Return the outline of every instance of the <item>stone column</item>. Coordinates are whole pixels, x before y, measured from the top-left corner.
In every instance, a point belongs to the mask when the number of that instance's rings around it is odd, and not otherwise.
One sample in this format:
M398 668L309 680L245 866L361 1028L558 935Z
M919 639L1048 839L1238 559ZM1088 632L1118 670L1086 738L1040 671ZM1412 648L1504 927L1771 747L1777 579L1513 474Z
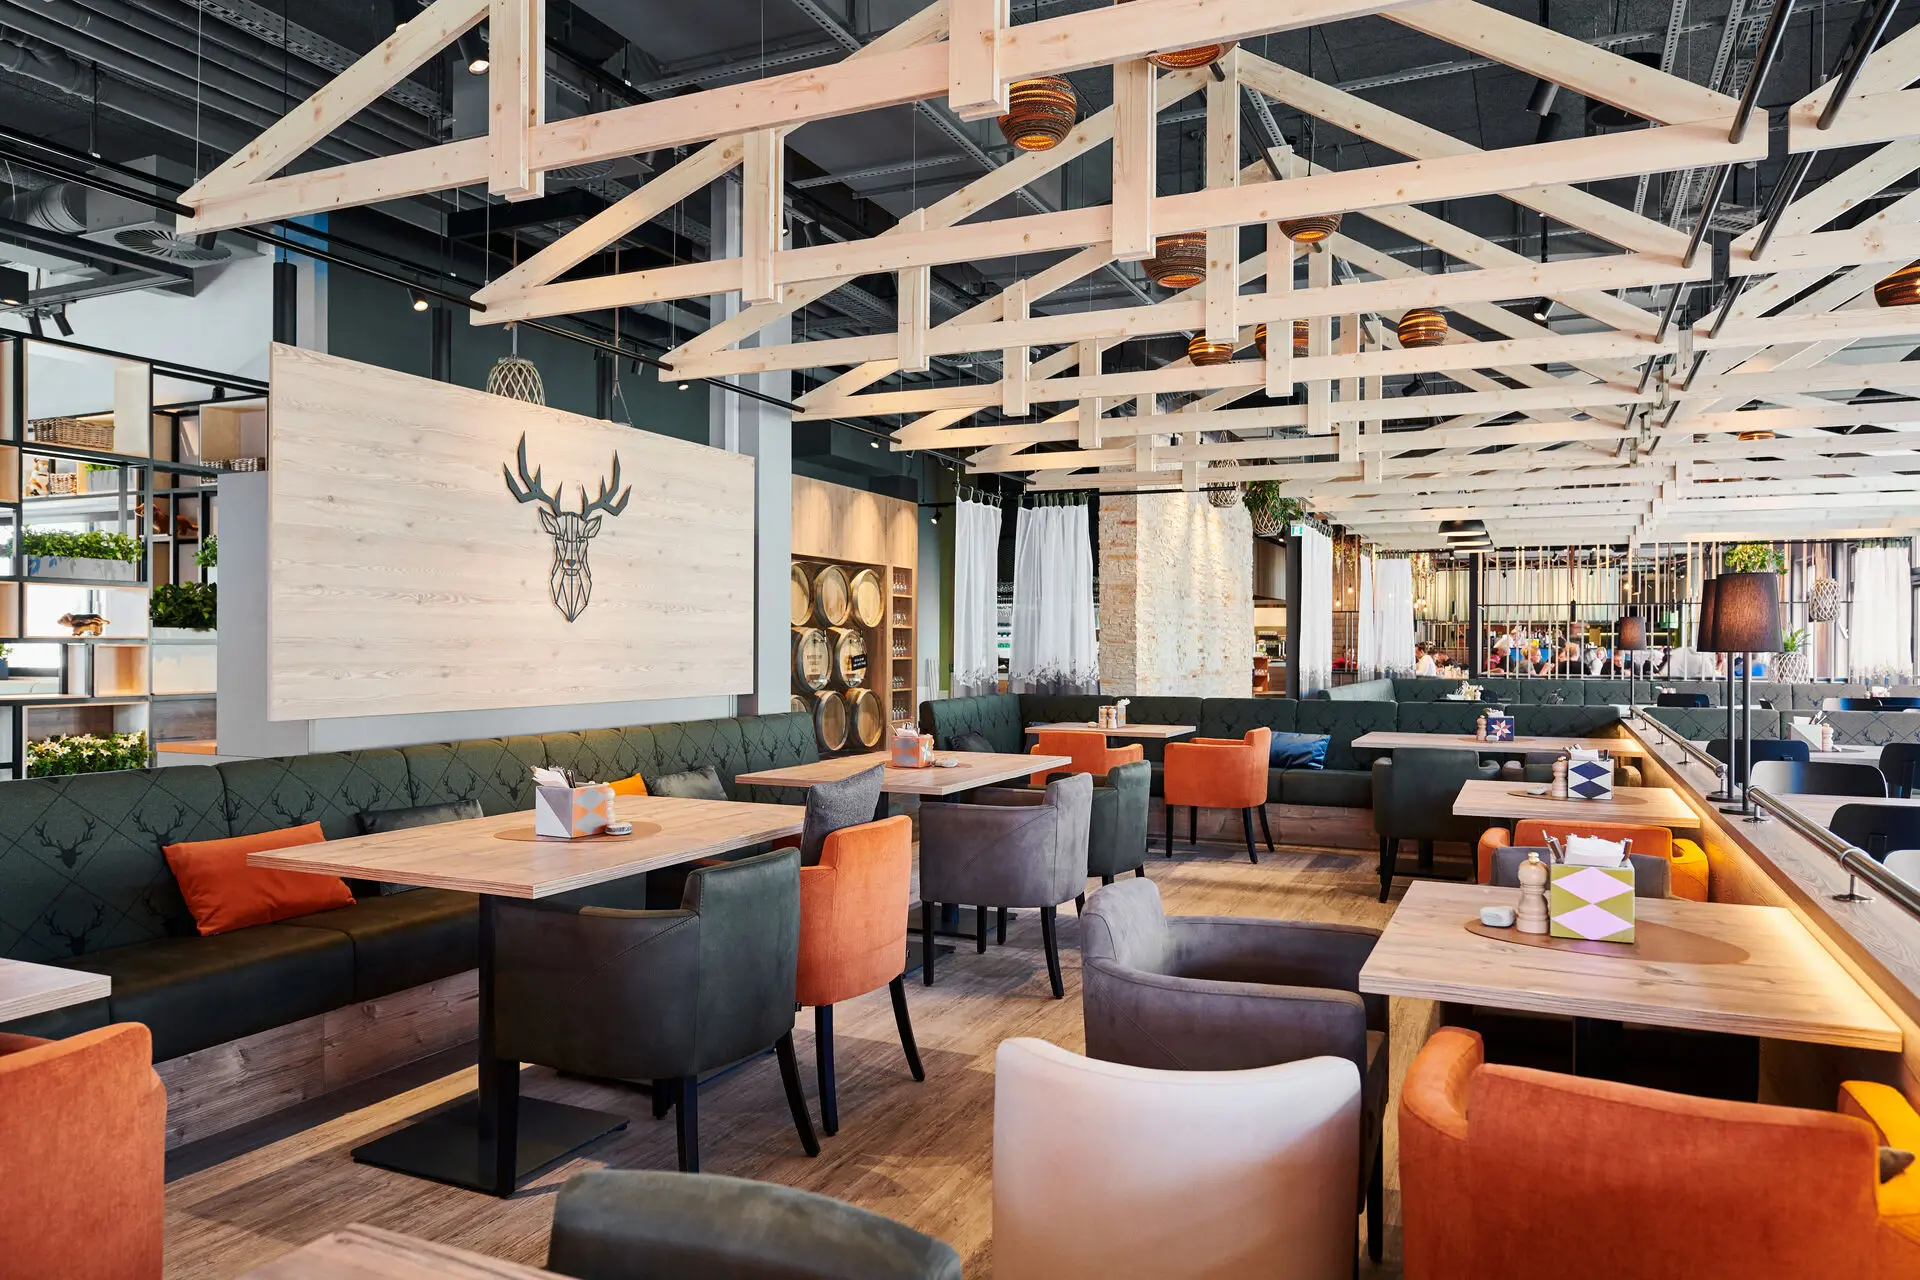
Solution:
M1252 532L1244 507L1214 508L1203 493L1171 492L1103 496L1099 507L1100 659L1102 694L1250 697L1253 647Z

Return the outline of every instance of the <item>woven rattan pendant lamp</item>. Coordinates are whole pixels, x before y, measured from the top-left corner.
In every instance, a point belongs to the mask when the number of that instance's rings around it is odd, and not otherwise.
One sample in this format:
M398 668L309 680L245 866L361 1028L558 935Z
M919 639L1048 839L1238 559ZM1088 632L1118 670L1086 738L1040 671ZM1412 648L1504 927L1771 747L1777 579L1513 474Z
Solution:
M1077 122L1078 102L1074 87L1065 77L1047 76L1013 82L1009 87L1009 112L998 119L999 128L1008 142L1022 151L1037 152L1050 150L1066 138Z
M511 344L510 354L499 358L488 373L485 388L489 393L541 405L546 405L543 381L537 367L529 360L521 357L518 352L518 326L512 324L509 328Z
M1188 355L1191 363L1196 366L1212 366L1226 364L1232 360L1233 350L1231 343L1209 341L1203 333L1194 335L1190 340L1188 346Z
M1402 348L1416 348L1440 345L1446 341L1450 329L1445 318L1439 311L1428 308L1417 308L1404 313L1397 327L1397 336Z
M1191 232L1156 238L1154 254L1142 264L1146 274L1153 283L1169 289L1187 289L1202 283L1206 277L1206 238L1204 232Z
M1881 308L1912 305L1920 302L1920 261L1915 261L1877 282L1873 289L1876 302Z
M1301 318L1292 321L1292 354L1297 357L1307 356L1309 349L1309 329L1307 319ZM1255 332L1255 343L1259 356L1264 360L1267 353L1268 327L1264 323L1257 326Z

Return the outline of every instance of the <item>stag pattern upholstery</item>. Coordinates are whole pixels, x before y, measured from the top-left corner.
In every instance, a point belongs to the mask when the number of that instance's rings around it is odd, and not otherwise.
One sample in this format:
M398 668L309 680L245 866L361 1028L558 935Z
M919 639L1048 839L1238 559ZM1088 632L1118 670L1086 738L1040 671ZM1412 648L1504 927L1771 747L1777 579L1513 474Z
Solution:
M359 836L359 813L411 806L406 760L398 750L371 750L228 762L217 766L225 785L228 823L232 835L248 835L318 822L328 840Z

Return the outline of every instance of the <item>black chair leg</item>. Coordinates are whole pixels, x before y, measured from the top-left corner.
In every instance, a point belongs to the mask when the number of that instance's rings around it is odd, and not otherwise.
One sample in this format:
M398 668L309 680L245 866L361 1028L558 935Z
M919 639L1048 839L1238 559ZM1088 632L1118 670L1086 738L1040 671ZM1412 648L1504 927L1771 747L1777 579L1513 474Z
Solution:
M1163 804L1166 828L1165 833L1166 838L1165 855L1169 859L1173 858L1175 814L1175 808L1170 804Z
M1386 903L1389 894L1394 874L1394 866L1397 855L1398 840L1382 836L1380 842L1379 865L1378 869L1380 881L1379 902Z
M1418 858L1418 869L1423 872L1429 872L1433 869L1434 851L1434 842L1430 840L1421 840L1417 842Z
M934 971L935 951L934 930L937 904L923 900L921 929L922 941L922 963L923 985L930 987L934 984Z
M1268 816L1265 805L1258 806L1261 829L1266 846L1270 852L1275 850L1274 840L1271 833Z
M1252 814L1251 809L1242 808L1241 812L1246 843L1250 861L1256 865L1258 861L1253 831Z
M1076 915L1084 915L1086 902L1085 894L1083 893L1075 896Z
M1144 864L1134 870L1137 878L1146 878L1146 874Z
M889 989L902 1047L907 1058L911 1075L917 1081L925 1081L925 1073L913 1034L905 992L904 975L891 979Z
M1005 945L1008 923L1009 913L1007 908L1001 907L996 909L996 945Z
M656 1120L664 1117L674 1105L676 1082L671 1080L656 1080L651 1082L652 1106L653 1116Z
M697 1077L682 1077L675 1086L675 1095L679 1168L683 1172L695 1173L700 1172L697 1115Z
M838 1129L836 1079L833 1051L833 1017L831 1005L822 1005L815 1008L816 1056L821 1112L821 1130L827 1137L836 1134Z
M976 906L976 954L985 954L987 947L988 911L985 906Z
M1189 806L1189 846L1197 846L1197 820L1198 806Z
M1101 877L1103 887L1114 884L1115 876L1111 874L1106 874ZM1143 868L1136 868L1137 872L1143 873Z
M1368 1188L1366 1205L1367 1225L1367 1253L1372 1262L1377 1264L1382 1261L1384 1249L1384 1140L1376 1146L1373 1166Z
M1041 909L1041 924L1044 948L1053 998L1064 999L1064 989L1058 952L1056 914L1058 908L1049 906Z
M777 1041L775 1047L784 1086L793 1120L804 1149L809 1157L817 1157L821 1149L809 1117L801 1087L795 1048L791 1030Z

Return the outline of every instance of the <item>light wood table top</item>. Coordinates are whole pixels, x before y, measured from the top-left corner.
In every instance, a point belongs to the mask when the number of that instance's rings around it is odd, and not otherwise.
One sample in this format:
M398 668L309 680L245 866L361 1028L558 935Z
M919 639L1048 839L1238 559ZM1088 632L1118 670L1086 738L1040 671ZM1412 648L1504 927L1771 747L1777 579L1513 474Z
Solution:
M1517 889L1416 880L1389 922L1358 978L1361 992L1897 1052L1903 1041L1898 1027L1786 908L1643 898L1635 902L1637 943L1591 945L1579 951L1538 946L1472 933L1465 927L1483 905L1513 905ZM1642 944L1688 951L1688 959L1648 959ZM1662 929L1660 938L1649 938L1650 927Z
M356 1223L247 1272L240 1280L541 1280L557 1275L550 1271L490 1257Z
M897 768L887 763L886 753L849 756L737 775L736 782L760 785L807 788L822 782L836 781L884 764L883 794L943 797L980 787L1029 777L1036 772L1073 763L1069 757L1054 755L935 751L935 760L958 760L957 767Z
M1556 799L1549 795L1535 796L1526 793L1546 785L1491 779L1470 779L1463 784L1452 809L1455 815L1493 818L1536 819L1547 821L1586 821L1666 826L1670 828L1695 829L1700 825L1699 816L1674 790L1656 787L1616 787L1613 801Z
M111 982L108 976L77 970L0 958L0 1025L13 1020L110 996Z
M1607 750L1618 756L1640 756L1644 751L1636 741L1624 738L1592 738L1519 735L1508 741L1488 742L1469 734L1399 731L1371 731L1354 739L1351 745L1356 749L1437 748L1471 749L1484 753L1556 752L1577 749Z
M1189 735L1195 732L1195 726L1166 724L1128 724L1114 728L1105 728L1094 722L1061 722L1027 726L1025 734L1032 737L1043 731L1081 730L1099 732L1110 738L1122 738L1168 740Z
M1905 799L1815 794L1796 794L1783 798L1784 803L1810 821L1823 828L1829 827L1835 812L1843 805L1862 804L1908 808L1920 807L1920 799L1911 798Z
M568 840L535 838L532 810L389 832L248 855L248 865L280 870L310 872L525 899L542 898L800 833L804 812L803 807L646 796L620 796L615 799L616 817L635 824L632 836Z
M1815 762L1864 764L1877 767L1882 749L1876 746L1836 744L1831 750L1809 749L1810 760Z

